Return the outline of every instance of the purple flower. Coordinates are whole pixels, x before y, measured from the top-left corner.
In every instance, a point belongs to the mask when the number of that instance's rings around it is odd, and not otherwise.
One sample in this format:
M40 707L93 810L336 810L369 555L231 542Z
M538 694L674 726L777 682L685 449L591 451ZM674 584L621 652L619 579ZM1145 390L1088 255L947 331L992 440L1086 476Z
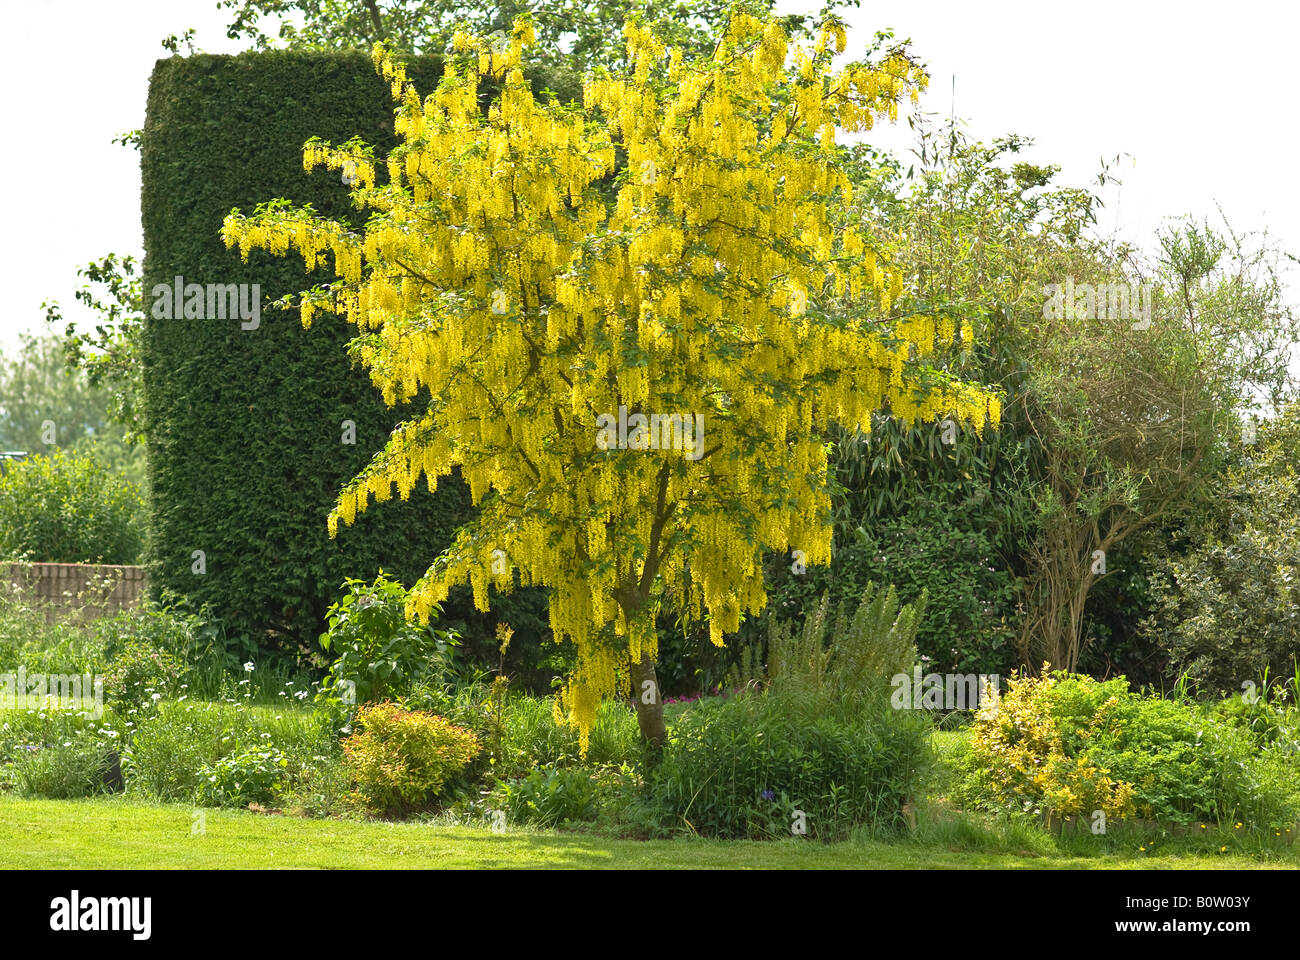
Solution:
M762 791L761 795L763 799L770 801L774 799L774 793L771 789Z

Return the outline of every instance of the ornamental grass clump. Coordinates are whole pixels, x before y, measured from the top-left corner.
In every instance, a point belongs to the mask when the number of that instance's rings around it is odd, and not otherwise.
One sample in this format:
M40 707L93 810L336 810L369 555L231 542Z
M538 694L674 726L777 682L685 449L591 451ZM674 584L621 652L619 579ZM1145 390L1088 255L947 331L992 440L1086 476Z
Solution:
M665 827L711 837L773 839L803 836L825 840L843 840L859 829L899 829L906 821L906 805L916 797L931 759L929 744L932 722L923 710L894 710L890 703L890 678L916 663L915 632L924 604L900 606L895 590L868 586L856 610L824 601L812 610L799 630L782 623L771 628L764 657L750 649L733 683L741 688L731 697L706 699L691 707L674 725L661 763L650 776L650 795Z

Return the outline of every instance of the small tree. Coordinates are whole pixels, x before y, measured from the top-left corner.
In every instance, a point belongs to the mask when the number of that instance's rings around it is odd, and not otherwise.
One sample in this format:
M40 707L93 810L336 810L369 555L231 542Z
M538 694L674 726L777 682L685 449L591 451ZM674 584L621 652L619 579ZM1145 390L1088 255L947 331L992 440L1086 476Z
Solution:
M99 261L93 261L78 269L77 274L87 282L75 292L75 299L100 316L93 332L82 330L73 321L66 321L57 302L44 302L47 323L64 325L62 344L68 366L84 371L91 387L105 390L110 396L108 414L111 421L126 428L126 442L137 442L143 439L143 419L140 404L142 377L139 346L144 314L143 296L135 258L109 253Z
M409 613L422 619L457 584L468 582L485 610L489 583L546 585L554 634L577 645L578 660L559 701L585 742L600 698L631 690L644 737L659 744L665 732L655 671L657 611L671 607L685 619L706 619L715 644L764 602L763 551L797 551L797 562L828 563L831 543L826 431L832 421L869 430L871 412L886 404L903 421L950 416L980 429L1000 414L998 398L926 364L937 343L952 343L962 332L953 320L903 310L903 282L885 249L834 223L833 212L851 193L834 134L896 116L899 99L924 87L924 74L900 48L832 73L831 58L845 46L843 26L829 21L811 49L791 49L780 26L737 15L708 59L691 62L633 23L625 30L632 69L624 76L597 70L585 80L584 106L537 103L520 67L533 30L521 19L507 44L461 35L440 87L424 101L381 47L374 58L398 102L396 129L402 142L380 167L364 143L307 143L304 164L350 171L356 204L374 211L362 234L280 200L228 216L222 235L241 250L301 251L310 270L329 253L339 279L300 296L303 323L320 309L344 312L361 332L350 348L390 404L428 391L427 413L397 427L386 447L342 493L329 521L331 533L376 501L461 469L480 512L413 589ZM501 90L484 114L479 88L493 78Z
M1193 513L1225 478L1225 455L1241 430L1241 414L1262 398L1273 404L1288 391L1287 359L1297 334L1296 321L1282 300L1275 252L1268 244L1254 250L1237 236L1228 241L1209 228L1185 222L1162 231L1153 270L1154 312L1143 320L1101 303L1092 311L1067 310L1042 322L1036 342L1033 384L1038 404L1030 419L1043 449L1044 475L1038 497L1041 533L1030 549L1029 612L1022 624L1021 653L1028 659L1047 658L1054 667L1075 671L1085 642L1085 609L1097 577L1108 574L1107 557L1120 545L1156 523Z

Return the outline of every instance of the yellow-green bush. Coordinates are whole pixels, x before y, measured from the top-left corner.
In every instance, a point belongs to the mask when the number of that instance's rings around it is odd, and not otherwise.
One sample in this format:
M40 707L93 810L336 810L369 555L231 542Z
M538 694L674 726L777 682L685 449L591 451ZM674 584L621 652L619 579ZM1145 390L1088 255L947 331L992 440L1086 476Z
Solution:
M386 701L360 707L355 721L360 730L344 740L344 764L356 783L354 799L370 809L381 812L414 810L430 806L448 780L457 773L479 753L480 745L474 733L433 714L408 710Z
M1123 676L1106 681L1058 672L1045 677L1015 676L995 709L983 710L974 722L969 750L959 762L965 773L958 795L975 806L998 811L1052 811L1061 815L1089 815L1100 809L1109 818L1137 817L1175 824L1243 822L1258 828L1292 827L1300 817L1300 761L1280 750L1260 750L1247 731L1217 716L1212 708L1186 700L1144 695L1132 690Z
M1007 694L997 701L997 708L980 711L973 725L972 748L985 789L1008 805L1027 804L1069 816L1103 810L1108 817L1131 817L1136 811L1133 784L1115 780L1088 749L1076 753L1067 749L1061 726L1051 707L1058 680L1049 676L1012 677ZM1109 696L1071 732L1072 737L1085 743L1098 741L1098 734L1114 725L1117 697Z

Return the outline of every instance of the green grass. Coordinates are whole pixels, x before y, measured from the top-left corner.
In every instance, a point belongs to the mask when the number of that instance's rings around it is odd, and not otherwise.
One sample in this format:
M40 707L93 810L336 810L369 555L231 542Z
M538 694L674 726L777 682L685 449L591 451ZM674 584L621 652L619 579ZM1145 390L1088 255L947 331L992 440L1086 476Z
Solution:
M118 797L88 801L47 801L0 797L0 868L120 869L125 868L205 869L272 868L829 868L1172 869L1297 867L1296 859L1268 862L1238 855L1082 856L1027 850L969 850L952 843L912 841L868 841L829 845L794 839L777 842L678 840L648 841L618 840L552 832L512 830L496 835L487 828L309 819L220 810L203 810L205 832L192 833L194 809L187 805L148 805Z

